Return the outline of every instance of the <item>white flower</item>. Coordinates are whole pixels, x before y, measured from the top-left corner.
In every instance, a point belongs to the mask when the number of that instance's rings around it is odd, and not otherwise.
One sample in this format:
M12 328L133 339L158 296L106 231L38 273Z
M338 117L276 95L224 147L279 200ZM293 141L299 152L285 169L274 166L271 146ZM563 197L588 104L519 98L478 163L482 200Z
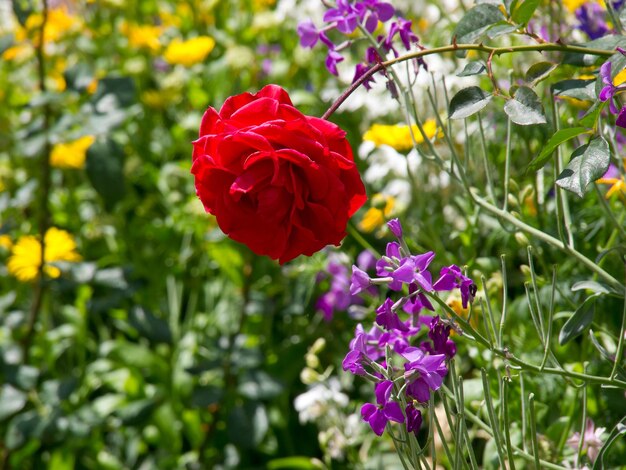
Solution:
M346 407L349 401L349 397L341 392L339 381L333 377L326 383L318 383L306 392L296 397L294 401L294 408L298 411L300 423L304 423L315 420L320 417L327 414L330 409Z

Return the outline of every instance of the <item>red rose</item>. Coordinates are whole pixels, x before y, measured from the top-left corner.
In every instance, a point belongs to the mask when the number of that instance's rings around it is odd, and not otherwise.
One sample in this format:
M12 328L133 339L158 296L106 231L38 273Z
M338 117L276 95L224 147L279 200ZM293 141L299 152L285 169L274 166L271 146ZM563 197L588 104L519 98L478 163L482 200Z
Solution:
M286 91L275 85L268 85L256 94L244 93L227 99L219 112L210 107L203 116L198 139L194 143L192 172L195 176L196 191L206 210L216 216L218 226L232 239L245 244L256 253L276 259L282 264L302 254L311 255L330 243L338 246L344 237L348 218L354 214L366 200L365 190L343 130L334 124L319 118L303 115L293 105Z

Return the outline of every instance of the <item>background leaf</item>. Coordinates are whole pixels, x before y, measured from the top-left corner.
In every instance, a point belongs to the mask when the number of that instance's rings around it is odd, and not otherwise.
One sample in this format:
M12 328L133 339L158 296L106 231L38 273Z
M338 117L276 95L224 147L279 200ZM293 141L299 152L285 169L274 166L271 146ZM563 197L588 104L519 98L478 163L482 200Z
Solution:
M469 117L482 109L488 104L492 97L492 95L475 86L473 86L461 90L454 96L450 102L449 109L449 119L461 119Z

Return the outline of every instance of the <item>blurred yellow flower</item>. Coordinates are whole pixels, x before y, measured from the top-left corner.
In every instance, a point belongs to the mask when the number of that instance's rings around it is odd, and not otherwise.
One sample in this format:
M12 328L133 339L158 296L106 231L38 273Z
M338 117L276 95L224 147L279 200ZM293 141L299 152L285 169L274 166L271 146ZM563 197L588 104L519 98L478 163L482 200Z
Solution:
M10 47L4 51L2 55L2 59L8 61L22 61L28 58L34 50L27 44L19 44L14 46Z
M423 143L425 139L418 129L417 125L412 125L410 129L408 125L391 125L373 124L370 128L363 136L363 140L372 141L376 146L387 145L399 151L410 150L413 146L413 142L411 138L411 130L417 144ZM430 119L423 123L423 128L427 139L431 139L434 137L442 137L443 133L438 129L435 119Z
M360 229L365 232L371 232L381 227L385 224L386 220L391 214L395 204L395 200L393 197L384 195L379 193L374 195L372 198L372 206L365 213L359 224Z
M121 26L121 31L128 39L129 45L133 48L139 49L144 48L148 49L154 52L158 51L161 48L160 37L164 28L157 26L129 24L125 22Z
M82 24L81 20L76 16L71 14L63 7L49 9L46 23L44 37L44 44L57 41L68 33L78 30ZM16 33L16 40L21 41L25 39L33 32L37 38L41 27L44 16L40 13L34 13L28 17L25 24L25 28L18 29ZM35 39L35 44L39 41Z
M563 0L564 5L570 12L574 12L576 10L581 6L589 2L587 1L589 0Z
M7 266L9 273L22 282L28 282L37 278L39 267L41 264L41 243L37 237L30 235L20 237L12 248L10 257ZM46 275L52 278L58 278L61 273L59 267L48 264L61 261L68 262L76 262L81 260L80 256L76 251L76 245L74 239L68 232L52 227L46 232L45 239L45 253L44 258L45 262L44 271Z
M3 234L4 235L0 235L0 248L6 250L10 250L13 244L11 239L9 235Z
M204 60L213 49L215 45L214 39L207 36L200 36L184 41L175 38L168 46L163 56L167 62L174 65L179 64L189 67Z
M97 89L98 85L98 79L94 77L91 81L87 86L86 89L87 93L91 95L95 93Z
M257 11L262 10L268 9L276 4L276 0L253 0L253 10Z
M625 69L617 73L613 79L613 82L615 86L617 86L622 85L625 81L626 83L626 69Z
M54 167L79 169L83 168L85 163L87 150L94 143L95 139L93 136L84 136L71 142L55 144L52 149L50 159L50 164Z

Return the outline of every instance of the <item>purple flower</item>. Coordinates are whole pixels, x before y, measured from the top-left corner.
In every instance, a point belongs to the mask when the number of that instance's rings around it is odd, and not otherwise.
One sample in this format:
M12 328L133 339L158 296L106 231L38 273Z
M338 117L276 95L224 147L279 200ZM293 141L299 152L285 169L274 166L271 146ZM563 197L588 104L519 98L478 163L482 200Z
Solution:
M610 110L613 114L617 114L618 110L613 100L614 94L618 91L618 87L614 86L611 76L611 71L612 65L611 61L607 61L601 66L599 74L602 80L605 85L602 89L599 94L600 101L604 102L609 101L609 106Z
M300 37L300 43L302 47L307 47L311 48L315 46L315 45L319 39L320 35L316 27L310 19L300 22L297 28L297 32Z
M321 296L316 303L316 309L322 312L326 321L331 321L335 311L346 311L351 304L358 304L362 302L360 298L350 293L351 285L348 268L337 257L331 257L327 267L327 272L331 276L330 289ZM319 276L319 281L327 275L323 271Z
M616 120L616 125L623 128L626 128L626 106L624 106L620 111L618 116Z
M398 18L398 21L392 23L387 37L385 43L388 48L392 47L391 42L392 44L393 37L398 33L404 46L407 51L411 49L411 43L415 43L419 41L419 38L411 31L412 22L403 18Z
M352 275L350 287L350 294L355 295L366 289L371 285L371 281L369 275L365 272L357 267L358 266L352 265Z
M443 323L437 315L432 320L429 326L430 330L428 335L432 342L422 342L420 347L432 355L443 354L449 359L453 357L456 353L456 344L451 340L449 338L451 327Z
M405 323L401 322L398 316L392 309L394 302L390 298L386 298L384 302L376 311L376 323L384 328L388 330L395 329L402 331L408 331L408 327Z
M385 356L378 346L379 339L382 335L382 331L374 325L369 332L365 332L361 324L358 324L355 333L355 337L350 343L350 350L343 360L342 365L344 371L349 371L356 375L365 375L365 370L363 366L369 361L374 362Z
M409 285L409 292L410 298L408 302L404 304L403 309L406 312L414 315L419 313L423 308L434 311L434 308L426 296L422 292L418 292L417 284L414 283Z
M386 256L391 262L384 258L378 261L376 265L376 270L378 275L391 277L392 281L389 285L390 289L398 291L402 289L402 284L408 284L415 283L424 290L430 292L433 290L432 281L432 277L426 269L434 257L434 252L428 252L422 255L403 257L400 252L400 245L396 242L392 242L387 245Z
M326 58L325 65L328 71L333 75L338 76L337 64L345 59L337 52L333 50L329 50Z
M583 441L582 448L587 451L587 455L591 462L595 462L603 445L602 435L606 428L595 428L595 424L591 418L587 418L584 434L582 435ZM576 450L578 449L581 436L579 432L575 432L567 441L567 443L572 449Z
M398 238L402 238L403 234L403 231L402 226L398 218L395 218L387 222L388 227L394 235Z
M439 280L433 285L434 290L439 291L448 291L457 287L461 290L462 304L464 309L468 307L468 302L472 302L476 293L476 286L472 280L464 275L459 267L455 265L441 268Z
M406 411L407 423L406 424L408 432L414 432L416 435L421 426L422 422L422 418L421 411L415 408L414 403L409 403L404 411Z
M408 347L401 355L409 362L404 365L405 369L405 378L411 382L407 388L407 394L420 402L427 402L430 397L430 390L434 391L440 388L443 382L443 377L448 373L444 363L445 359L445 354L431 355L426 355L421 348L413 347Z
M386 425L390 420L400 423L404 423L405 419L400 406L397 402L391 401L391 394L393 386L393 382L386 380L375 385L376 405L371 403L365 403L361 409L361 414L364 421L368 422L374 432L380 437L383 433Z
M578 28L586 33L593 40L605 36L609 29L608 25L604 19L604 12L601 6L597 4L587 3L578 8L575 13L576 16L579 21Z
M371 270L371 269L375 268L376 262L376 258L372 252L368 250L364 250L357 256L357 266L361 269L365 271Z
M337 30L345 34L350 34L357 28L359 19L359 13L355 7L347 0L337 0L337 8L330 9L325 13L323 18L326 23L335 23Z
M391 4L377 0L364 0L355 3L355 8L359 15L361 21L364 25L365 29L371 34L376 30L379 20L385 22L391 18L395 13L395 9Z
M357 82L369 69L367 65L360 63L355 66L355 73L352 82L353 83ZM362 84L367 90L371 90L371 83L376 81L371 74L367 79L364 80Z

